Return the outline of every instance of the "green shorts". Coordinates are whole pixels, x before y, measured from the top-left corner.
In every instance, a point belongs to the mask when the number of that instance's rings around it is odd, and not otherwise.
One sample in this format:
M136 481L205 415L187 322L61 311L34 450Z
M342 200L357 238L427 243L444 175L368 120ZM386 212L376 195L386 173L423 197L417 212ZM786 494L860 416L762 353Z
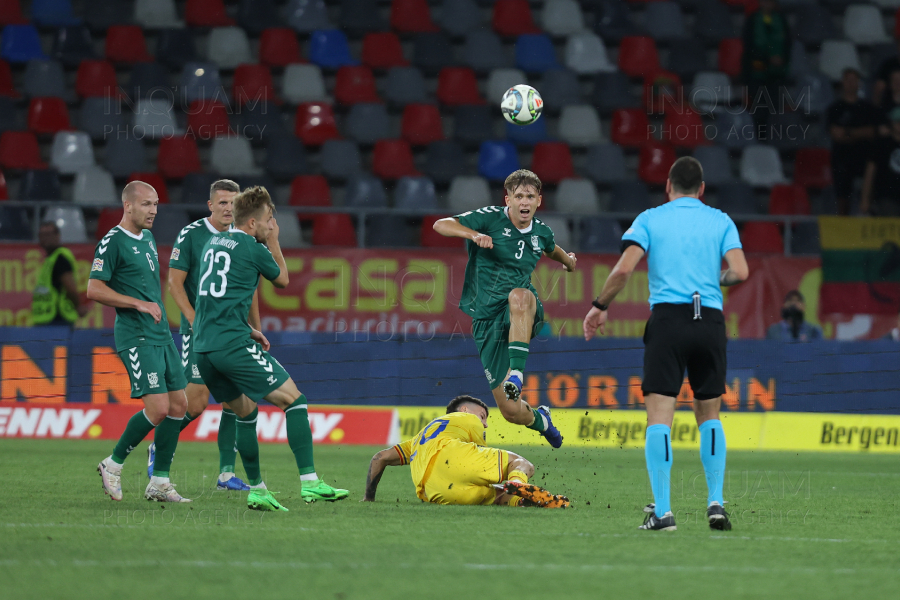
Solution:
M227 349L196 353L197 364L202 380L207 386L216 402L229 402L238 398L243 394L256 401L260 400L285 383L290 377L285 368L256 342L248 339L244 344Z
M126 368L131 382L131 398L140 398L148 394L155 394L183 390L186 386L186 381L182 369L180 368L177 350L173 341L167 345L157 346L139 346L118 353Z
M181 360L184 376L187 382L199 385L205 385L198 368L196 360L197 356L194 351L191 339L193 335L186 335L182 334L182 343Z
M473 319L473 335L477 345L484 372L491 389L498 387L505 379L509 368L509 356L508 352L510 324L510 314L508 304L503 313L494 319ZM538 335L543 327L544 311L542 304L536 296L536 311L531 334L532 339Z

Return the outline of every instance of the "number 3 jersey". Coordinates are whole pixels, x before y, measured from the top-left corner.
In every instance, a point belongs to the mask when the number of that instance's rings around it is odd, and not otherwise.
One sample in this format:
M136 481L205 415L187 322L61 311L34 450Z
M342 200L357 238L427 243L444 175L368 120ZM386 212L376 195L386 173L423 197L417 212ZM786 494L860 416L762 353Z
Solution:
M211 236L220 232L212 225L208 217L197 220L183 228L176 239L170 259L169 267L186 272L184 283L184 289L188 300L192 307L196 307L196 294L203 249ZM182 313L181 317L180 334L191 335L191 325Z
M276 279L280 273L280 268L266 246L257 242L254 237L238 229L212 235L203 248L199 265L194 327L195 352L201 353L224 349L238 345L245 345L250 338L251 329L247 321L253 295L258 285L260 274L268 280Z
M526 288L538 295L531 282L531 277L535 267L544 252L550 253L555 249L554 232L539 219L534 218L528 228L521 230L517 229L507 215L507 207L489 206L455 216L461 224L492 238L493 248L481 248L471 240L467 240L468 259L459 308L474 319L493 319L501 315L508 305L508 296L513 289Z
M97 245L89 278L104 281L115 292L144 301L156 303L162 311L162 319L156 324L152 316L134 309L116 308L114 334L117 352L140 346L167 345L173 342L162 298L157 250L152 232L145 228L139 237L117 225L107 233Z

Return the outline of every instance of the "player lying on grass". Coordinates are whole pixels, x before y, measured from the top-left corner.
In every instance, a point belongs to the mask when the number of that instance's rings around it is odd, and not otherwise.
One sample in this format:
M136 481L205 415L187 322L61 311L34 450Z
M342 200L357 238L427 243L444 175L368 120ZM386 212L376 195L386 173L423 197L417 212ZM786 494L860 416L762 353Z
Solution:
M488 409L483 402L471 396L462 395L455 398L448 404L446 416L434 420L413 438L390 448L380 451L372 458L367 478L364 501L374 501L378 484L386 467L409 464L417 495L421 500L437 504L535 506L550 508L564 508L569 506L569 500L564 496L551 494L537 486L528 484L528 478L534 474L534 465L522 457L508 451L487 447L485 443Z
M569 273L575 270L577 257L572 253L567 253L555 243L553 231L534 215L541 202L541 181L533 172L520 169L511 174L504 183L506 207L490 206L437 221L433 228L442 235L467 239L468 258L459 308L473 318L473 332L482 364L496 403L505 420L540 432L555 449L562 445L562 436L552 423L549 408L544 406L535 409L520 398L530 341L543 327L544 309L530 278L542 254L562 264Z

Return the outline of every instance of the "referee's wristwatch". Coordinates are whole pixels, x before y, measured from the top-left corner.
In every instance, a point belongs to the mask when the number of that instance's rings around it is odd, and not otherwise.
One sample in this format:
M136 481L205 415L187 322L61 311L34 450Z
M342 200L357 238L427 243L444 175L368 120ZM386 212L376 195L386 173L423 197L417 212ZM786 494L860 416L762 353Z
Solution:
M592 300L592 305L602 311L607 311L608 309L608 305L604 305L599 303L597 299L593 299L595 300Z

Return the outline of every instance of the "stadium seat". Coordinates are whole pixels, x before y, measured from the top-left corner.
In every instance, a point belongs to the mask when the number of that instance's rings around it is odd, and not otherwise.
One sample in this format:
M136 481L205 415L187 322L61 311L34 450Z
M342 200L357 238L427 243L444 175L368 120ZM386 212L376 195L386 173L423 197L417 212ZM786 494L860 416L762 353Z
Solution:
M351 56L348 42L344 33L338 30L318 30L313 32L310 37L309 54L310 61L322 68L333 70L346 65L354 65L359 64Z
M50 54L52 58L61 62L67 66L72 67L79 65L81 61L96 59L97 57L89 28L85 25L79 25L59 28L54 37L53 46Z
M641 147L639 156L638 175L640 179L651 185L665 185L668 178L668 172L677 157L673 148L668 145L654 141L650 141Z
M835 100L835 92L832 82L827 76L820 73L809 73L798 76L796 84L791 91L793 100L801 103L801 109L811 115L823 115ZM874 64L870 59L870 64Z
M388 69L395 67L407 66L409 62L404 58L402 47L399 38L392 32L373 32L366 34L363 40L361 55L363 64L373 69Z
M785 108L767 116L767 138L763 141L783 152L792 152L815 143L814 137L821 131L813 124L807 123L804 117L799 111L795 111ZM830 140L830 136L824 136L824 139L818 140L823 144L827 144ZM800 110L805 111L805 106L799 106Z
M783 253L784 247L784 242L781 232L777 223L771 222L746 222L743 226L740 236L744 252L749 253L772 253L779 254Z
M384 208L388 207L388 198L383 184L381 180L369 174L361 172L353 175L348 180L345 187L345 206L355 208Z
M109 231L120 223L124 214L124 208L103 208L100 213L97 222L97 226L95 238L98 241L102 239Z
M565 48L565 63L568 68L581 75L615 71L617 67L608 60L606 49L601 39L591 32L582 32L568 36Z
M16 99L5 97L0 97L0 133L7 131L17 131L25 129L16 106Z
M191 29L166 29L159 32L157 37L156 58L160 63L173 70L181 70L186 64L197 62L201 59L197 52L194 37Z
M154 93L158 94L163 93L168 94L170 89L168 69L159 63L151 62L146 63L138 63L133 66L129 77L129 81L126 90L131 100L135 102L140 99L145 99L150 97Z
M281 26L283 20L275 0L240 0L237 11L237 22L242 27L252 36L257 37L263 34L267 29ZM261 61L269 66L275 66L269 63Z
M101 97L110 97L117 98L121 95L118 88L115 71L111 64L103 60L83 60L77 70L75 89L80 98Z
M704 134L705 128L700 116L688 107L680 111L667 111L662 128L663 140L678 148L692 148L709 144Z
M301 175L294 178L291 184L289 200L289 205L294 206L319 207L327 207L332 205L330 193L330 188L326 179L320 175Z
M27 131L6 131L0 137L0 167L7 169L25 170L30 169L45 169L46 165L42 160L37 138L34 133Z
M684 105L682 84L680 79L676 74L661 70L645 78L643 89L644 104L648 113L660 115L672 110L678 111L682 109Z
M221 177L218 173L193 172L186 175L181 182L181 192L178 203L183 204L196 204L208 201L211 185ZM244 185L245 188L249 186Z
M811 208L807 192L805 188L797 184L779 184L772 187L770 194L769 202L768 213L772 215L807 215L811 214Z
M717 191L717 201L716 205L718 209L731 215L753 215L763 213L760 203L756 197L752 188L743 182L734 181L729 183L722 184Z
M59 131L71 129L71 124L66 103L60 98L36 98L30 100L28 112L28 129L37 134L53 134Z
M309 246L303 238L299 220L297 215L290 211L286 211L278 217L279 233L279 244L285 248L301 248Z
M464 67L448 67L441 70L438 79L437 97L440 102L448 106L473 105L484 104L484 100L480 95L476 75L471 69Z
M86 243L88 240L84 215L80 207L68 206L55 206L44 209L42 217L42 221L52 221L56 223L60 233L59 241L63 244L77 244Z
M761 145L752 145L745 148L741 156L740 171L741 179L752 186L759 187L768 187L785 182L781 159L777 149L771 146Z
M272 140L285 136L291 135L279 108L271 102L255 102L242 107L234 117L233 126L242 136L247 138L254 144L269 144Z
M64 70L61 64L53 60L34 60L27 63L22 82L22 90L27 97L54 97L68 100L73 98L71 91L66 87Z
M417 241L413 239L412 231L409 225L409 218L401 215L383 214L374 214L366 217L365 242L366 247L381 248L403 248L417 245Z
M25 24L29 21L24 18L22 11L20 0L0 0L0 25L4 26L14 24L18 25Z
M393 67L388 72L385 83L385 97L391 104L401 106L412 103L424 103L430 100L426 90L424 77L416 67Z
M491 181L504 181L509 174L519 169L520 165L516 149L512 142L504 141L486 141L481 144L478 157L478 174Z
M624 109L637 108L641 106L640 99L631 91L631 81L626 73L619 71L608 73L599 73L593 81L593 92L591 97L594 105L601 113L609 114L618 109Z
M273 177L280 180L290 180L297 176L311 172L311 168L308 162L305 149L301 141L297 138L287 134L273 136L269 139L266 151L265 171Z
M515 46L515 63L517 68L529 73L541 73L553 69L557 69L561 67L556 58L556 53L552 41L547 35L539 33L537 34L525 34L518 37Z
M284 10L288 25L296 31L302 33L311 33L317 30L328 30L333 29L324 0L289 0Z
M142 140L136 136L112 136L107 141L104 154L104 165L107 171L117 178L127 178L131 173L143 171L147 166L147 154Z
M558 184L563 179L575 177L575 175L571 153L568 145L562 142L542 142L535 145L533 153L531 169L544 183Z
M117 194L113 176L99 165L80 170L76 175L73 188L73 201L82 204L103 204L114 205L121 201L121 196Z
M415 36L413 43L413 64L428 74L434 74L445 68L455 64L454 53L451 41L447 35L440 33L422 33Z
M505 123L506 131L506 138L518 146L532 146L540 142L547 141L549 138L547 130L547 119L540 119L528 125L522 126L509 123Z
M278 104L279 100L275 94L271 72L267 66L259 64L241 64L235 70L233 78L232 96L237 106L242 106L249 102L253 105L261 102Z
M501 40L494 32L484 29L471 31L466 37L463 48L463 63L479 73L485 73L498 68L507 68L513 65L508 54L504 49Z
M604 40L611 42L619 42L625 37L637 35L639 30L632 20L631 10L623 0L596 0L592 3L594 8L594 18L593 27L595 32Z
M366 66L343 66L337 72L334 91L335 98L340 104L349 105L364 103L381 103L376 87L375 78L370 68Z
M625 180L628 172L623 151L620 146L610 143L603 143L590 146L587 151L582 168L582 174L598 184L606 185Z
M540 86L541 93L545 103L544 112L559 111L565 107L582 103L580 84L577 76L573 71L566 69L555 69L544 72L542 78Z
M619 49L618 62L619 69L630 77L643 78L661 69L656 45L652 38L644 36L629 36L622 39Z
M686 39L677 44L673 44L669 51L667 70L672 72L679 76L682 80L687 80L692 79L699 72L708 70L706 45L701 41L693 39Z
M795 12L796 19L792 34L800 41L807 46L820 46L824 41L839 37L835 27L829 9L816 3L810 3L798 6Z
M704 181L708 187L710 186L715 187L734 182L734 178L732 174L730 158L726 149L720 146L703 145L695 148L692 155L700 162L703 168L704 176Z
M870 45L889 42L884 22L883 22L880 9L874 5L855 4L847 7L843 20L844 26L844 36L849 40L859 45Z
M407 34L433 32L438 31L438 27L432 22L427 0L391 0L390 23L391 28L400 33Z
M539 29L535 26L528 0L496 0L493 6L492 19L492 27L499 35L508 37L540 33Z
M583 147L600 142L602 138L600 118L593 106L587 105L576 105L563 107L558 126L560 138L572 146L577 147Z
M735 78L741 75L742 69L743 41L739 38L724 39L719 42L717 60L717 69L730 77Z
M698 5L693 30L695 36L706 42L718 43L725 39L733 38L735 34L734 26L729 9L725 4L716 0L702 0Z
M218 27L210 31L207 42L208 47L207 54L208 59L216 63L222 69L233 69L241 64L253 62L250 46L250 42L244 30L239 27L233 26L231 27Z
M374 146L372 161L372 170L375 175L385 180L395 180L405 176L418 176L419 172L415 168L413 157L409 144L404 140L380 140Z
M134 21L139 24L148 29L180 28L184 26L184 22L178 19L174 0L135 0Z
M600 254L620 254L621 239L623 234L620 223L614 219L603 217L587 217L579 220L580 240L579 251Z
M187 112L188 117L186 135L202 140L209 140L214 138L228 136L231 132L228 109L223 103L216 100L196 100L189 105Z
M442 140L429 145L426 153L424 171L435 183L443 185L449 184L454 177L465 174L467 170L466 157L462 148L457 142L450 140Z
M185 224L191 221L187 210L177 207L169 207L158 212L154 221L153 234L157 244L169 246L173 245L180 234Z
M755 143L755 127L751 116L746 111L734 112L720 108L712 114L712 124L715 128L715 133L714 143L721 145L731 150L739 150Z
M160 204L168 204L170 200L167 186L165 181L160 174L153 172L136 172L130 174L127 180L127 184L136 181L141 181L153 187L157 193ZM208 199L208 191L209 187L207 184L206 191L203 197Z
M182 179L186 174L202 171L201 163L198 148L196 142L192 137L184 136L170 136L160 140L157 158L157 169L160 174L167 179Z
M412 209L416 210L431 209L433 210L438 208L438 202L435 190L434 182L429 178L425 176L417 177L404 177L399 179L394 194L394 207L398 209Z
M371 145L380 140L391 138L391 124L389 115L385 106L381 104L357 104L350 109L345 122L345 130L348 136L361 144Z
M193 27L207 27L211 28L232 26L236 22L227 15L223 0L187 0L184 7L185 20L188 26Z
M210 166L215 171L237 176L246 175L261 175L262 171L254 162L251 144L246 138L235 136L213 138L210 151Z
M47 201L62 200L61 184L58 171L51 169L42 169L40 170L30 170L23 172L18 196L22 200Z
M328 101L329 97L326 92L324 79L321 71L318 66L306 64L291 64L285 69L282 84L282 95L286 101L292 104L300 104L308 102L321 102Z
M544 30L552 36L564 37L584 30L584 20L581 8L576 0L547 0L542 13L542 25Z
M9 63L4 60L0 60L0 97L14 98L18 98L21 96L14 86L12 72Z
M792 255L820 255L821 251L819 226L817 222L802 222L793 224L790 246Z
M0 35L0 57L10 63L25 63L31 60L43 60L47 58L42 49L40 39L37 31L32 25L22 24L20 25L6 25Z
M51 157L50 164L62 174L66 175L76 173L80 170L95 165L93 148L90 138L87 133L75 131L60 131L55 134L51 148Z
M638 213L651 208L650 194L645 183L641 181L621 181L613 184L611 189L610 200L610 211L615 212Z
M612 114L611 135L612 141L622 146L631 147L640 146L647 142L649 138L648 128L649 124L646 113L641 109L633 108L635 109L623 109L617 110Z
M259 63L272 67L285 67L292 64L303 62L300 51L300 45L296 34L292 29L283 27L273 27L265 29L261 34L259 45Z
M226 96L217 65L209 62L193 62L185 64L181 74L179 95L185 102L189 103L196 100L225 98Z
M327 140L322 146L320 153L320 162L322 171L328 179L344 180L362 170L362 159L357 144L350 140Z
M482 24L480 10L475 1L476 0L444 0L442 7L440 25L449 35L461 37L479 31ZM485 30L480 30L486 33L490 33Z
M142 138L157 139L183 133L178 126L172 113L172 107L168 99L164 97L156 97L145 99L141 99L136 102L133 124L134 128L134 134Z
M330 246L353 247L358 246L355 228L349 214L316 214L314 218L313 233L313 246Z
M484 178L475 176L457 176L451 182L448 193L448 207L454 214L458 214L493 204L488 183Z
M378 5L378 0L342 0L341 5L339 24L340 29L352 36L360 36L372 32L377 32L386 29L386 25L382 19Z
M569 178L562 180L559 184L556 195L555 208L559 212L579 214L596 214L602 211L596 187L590 180Z
M130 137L131 129L130 113L125 112L118 101L105 98L94 97L85 99L82 103L79 113L78 129L89 134L92 140L103 141L117 137Z
M663 42L671 42L680 41L687 38L687 32L680 6L676 2L662 1L647 3L645 11L645 28L653 39Z
M554 241L561 247L565 249L572 249L573 247L570 220L563 216L549 215L543 215L539 218L554 232Z
M404 108L401 125L401 137L414 146L420 146L427 145L444 138L440 112L435 105L427 104L409 104Z
M489 74L486 86L487 98L493 103L499 103L507 91L514 86L520 84L528 84L528 81L524 73L518 69L495 69Z
M797 151L794 162L794 183L808 188L823 189L832 185L831 157L828 148L802 148Z
M420 246L428 248L451 248L458 249L463 247L464 240L457 238L444 236L433 230L434 223L444 217L437 215L428 215L423 218L420 231Z
M91 10L87 11L84 16L86 22L89 26L94 34L102 34L112 26L131 24L133 16L133 4L129 2L124 2L121 0L92 0L91 5ZM15 0L17 4L19 0Z
M483 106L468 106L458 107L454 112L454 138L466 145L476 146L493 138L493 131L494 127L492 115L493 107Z

